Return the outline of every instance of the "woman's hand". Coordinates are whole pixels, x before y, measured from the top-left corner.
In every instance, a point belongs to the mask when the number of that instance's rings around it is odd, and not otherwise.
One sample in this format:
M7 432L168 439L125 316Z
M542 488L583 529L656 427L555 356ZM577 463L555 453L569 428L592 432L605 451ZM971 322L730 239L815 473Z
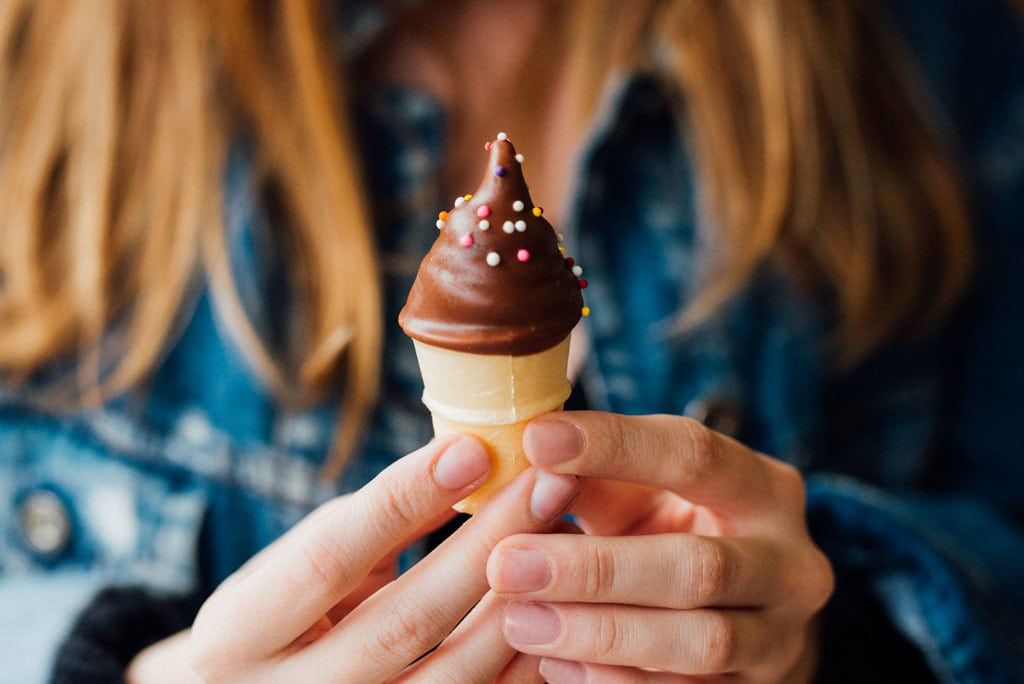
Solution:
M489 593L484 567L489 553L501 539L514 533L549 531L579 491L576 478L529 469L498 494L494 500L416 566L391 582L394 554L445 516L449 508L482 482L490 469L490 458L474 438L464 437L438 440L393 464L359 492L327 503L223 583L202 607L191 631L191 667L207 681L373 681L421 679L435 681L538 681L536 658L517 656L501 634L501 601ZM368 580L376 567L382 577Z
M565 412L538 419L524 433L524 448L533 465L550 471L587 477L573 512L588 535L517 535L504 540L489 556L488 577L492 590L509 600L502 625L509 644L521 652L543 656L541 672L551 683L590 682L689 681L684 675L739 675L743 681L806 681L814 674L816 649L812 621L834 589L831 565L811 540L805 521L803 480L796 468L752 451L690 419L671 416L630 417L596 412Z

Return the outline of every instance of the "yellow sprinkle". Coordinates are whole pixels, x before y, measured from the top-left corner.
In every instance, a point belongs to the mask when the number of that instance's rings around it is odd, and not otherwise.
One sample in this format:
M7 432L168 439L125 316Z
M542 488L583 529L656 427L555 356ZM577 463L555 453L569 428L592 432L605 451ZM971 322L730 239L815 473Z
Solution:
M543 213L543 208L538 206L535 206L532 211L533 215L537 217L540 217Z
M583 306L581 311L582 315L582 316L587 317L590 315L590 311L591 311L589 306Z
M467 201L471 200L472 196L472 194L467 194L462 198L466 201Z
M438 218L443 221L447 219L448 217L448 212L446 211L440 211L438 215Z
M560 246L558 247L560 254L562 254L564 256L566 252L566 250L564 247Z

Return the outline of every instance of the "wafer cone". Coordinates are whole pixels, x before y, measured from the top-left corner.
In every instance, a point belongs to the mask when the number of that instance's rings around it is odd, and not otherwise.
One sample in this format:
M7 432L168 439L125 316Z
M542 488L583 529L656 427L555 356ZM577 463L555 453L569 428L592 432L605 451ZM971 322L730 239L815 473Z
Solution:
M423 401L431 413L436 437L457 433L470 433L480 438L492 456L492 468L489 478L472 494L454 506L456 510L472 514L499 489L529 465L522 448L523 430L529 421L542 414L561 409L572 389L566 375L570 339L566 337L562 342L542 352L523 356L475 354L450 350L414 340L418 360L425 387Z

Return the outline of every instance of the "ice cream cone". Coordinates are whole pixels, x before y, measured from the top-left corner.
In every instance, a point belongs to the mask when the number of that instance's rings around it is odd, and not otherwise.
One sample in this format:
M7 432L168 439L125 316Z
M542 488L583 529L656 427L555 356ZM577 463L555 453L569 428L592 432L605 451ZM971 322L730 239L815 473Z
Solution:
M437 238L422 262L398 321L404 331L414 341L425 388L423 400L431 413L436 436L469 432L479 437L492 453L493 467L487 482L455 507L471 514L528 465L521 443L526 423L544 413L561 409L571 390L566 374L570 332L590 308L584 306L582 269L561 243L564 239L545 218L543 208L534 204L522 173L523 155L518 154L505 133L484 145L490 157L478 191L456 198L453 208L438 213Z
M561 409L571 390L566 374L570 338L545 351L523 356L465 353L414 341L425 388L422 400L431 413L436 437L457 433L468 433L480 437L492 456L491 475L478 490L455 506L458 511L473 513L497 491L528 466L522 447L522 434L527 423L538 415Z

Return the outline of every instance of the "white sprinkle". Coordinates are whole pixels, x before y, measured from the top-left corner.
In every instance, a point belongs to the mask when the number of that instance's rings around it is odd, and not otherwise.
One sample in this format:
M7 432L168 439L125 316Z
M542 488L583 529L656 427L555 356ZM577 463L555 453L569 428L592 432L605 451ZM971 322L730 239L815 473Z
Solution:
M524 220L517 220L514 225L515 229L520 232L524 232L528 226Z
M440 219L439 218L436 222L436 227L440 230L445 226L444 221Z
M478 222L478 227L481 231L485 231L489 229L490 225L488 219L483 219Z
M497 140L501 141L505 141L509 138L508 137L506 132L502 131L497 134Z
M509 220L504 222L502 227L504 232L509 234L514 233L515 227L512 221Z
M460 196L455 199L454 203L454 207L458 208L462 206L465 202L464 196Z
M500 256L497 252L491 251L486 256L486 262L489 266L493 267L499 265L500 261Z
M525 206L523 201L519 200L514 201L512 206L514 211L519 212L523 210Z
M559 243L564 242L564 235L560 233L557 233L557 239Z
M524 162L525 158L523 154L521 153L517 153L515 157L516 161L520 163L520 164Z
M582 267L578 265L574 265L572 268L572 272L574 276L579 277L582 275L583 271Z

